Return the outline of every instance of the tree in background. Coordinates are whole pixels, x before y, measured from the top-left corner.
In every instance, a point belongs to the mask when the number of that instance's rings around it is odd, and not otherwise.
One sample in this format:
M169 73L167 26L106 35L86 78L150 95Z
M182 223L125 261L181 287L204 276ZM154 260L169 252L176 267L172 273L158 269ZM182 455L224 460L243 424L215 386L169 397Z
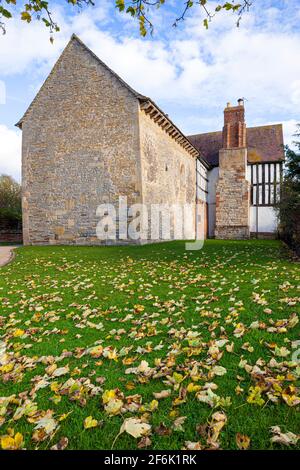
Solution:
M280 233L282 238L300 255L300 124L298 124L295 136L297 139L294 143L296 149L295 151L286 146L285 150L286 160L283 184L282 184L280 200L277 207L280 225Z
M204 15L203 24L205 28L208 28L209 23L217 13L223 10L237 14L236 24L239 26L243 13L250 8L252 4L255 0L227 1L216 5L210 0L199 0L195 1L187 0L176 0L175 4L169 0L110 0L119 12L124 12L137 19L139 24L140 34L144 37L148 31L153 32L154 26L150 18L152 13L159 8L167 4L172 6L175 14L173 21L173 26L184 20L188 12L195 11L196 6L201 9ZM51 34L59 31L59 26L56 22L51 12L51 6L55 4L55 0L0 0L0 29L5 33L6 23L10 18L18 16L22 21L29 23L34 19L41 20L49 29ZM81 8L89 6L94 6L96 0L64 0L70 8L74 7ZM49 40L53 41L52 35Z
M19 183L14 180L11 176L1 175L0 178L0 220L6 219L12 221L20 221L22 216L21 205L21 187Z

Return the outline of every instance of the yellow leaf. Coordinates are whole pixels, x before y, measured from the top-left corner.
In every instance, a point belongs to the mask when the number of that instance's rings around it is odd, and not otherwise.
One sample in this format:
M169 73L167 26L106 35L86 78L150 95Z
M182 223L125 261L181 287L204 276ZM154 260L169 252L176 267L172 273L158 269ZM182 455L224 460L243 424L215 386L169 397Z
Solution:
M21 15L21 19L29 23L31 22L31 15L27 12L22 12Z
M14 438L7 436L2 436L1 439L1 446L3 450L12 450L14 449L14 445L15 443Z
M51 391L56 392L60 389L61 386L60 385L58 382L52 382L50 386Z
M13 334L14 337L18 337L22 336L25 332L24 330L20 329L16 329Z
M156 400L152 400L150 404L149 410L152 412L153 411L157 409L158 407L158 401Z
M93 347L90 349L88 351L91 356L95 358L99 358L102 354L103 350L103 347L101 345L97 345L99 346Z
M197 392L201 390L201 386L200 385L196 385L192 383L189 383L187 387L187 391L188 393L192 393Z
M262 406L265 402L266 401L262 398L261 393L262 391L260 387L258 386L252 387L252 385L249 389L249 395L247 398L247 402L251 404L256 404L260 406Z
M111 400L116 397L116 393L115 390L105 390L102 396L103 403L105 404L109 402Z
M142 305L136 304L138 305L134 305L134 309L136 313L140 313L144 311L145 307Z
M184 379L183 375L176 372L173 373L173 378L176 382L177 383L181 383Z
M89 417L85 418L84 423L84 427L85 429L89 429L92 428L97 427L98 423L98 421L97 420L92 418L92 416L87 416Z
M17 449L20 449L23 445L24 441L23 437L21 433L17 432L14 439L15 439L15 444Z
M7 373L11 372L14 368L14 363L10 363L5 365L4 365L0 367L0 371L3 373Z
M115 399L110 400L105 406L105 410L108 415L115 415L119 414L123 405L123 402L120 400L115 398Z
M14 437L7 435L1 436L1 446L3 450L17 450L22 448L24 443L24 440L22 434L18 432Z

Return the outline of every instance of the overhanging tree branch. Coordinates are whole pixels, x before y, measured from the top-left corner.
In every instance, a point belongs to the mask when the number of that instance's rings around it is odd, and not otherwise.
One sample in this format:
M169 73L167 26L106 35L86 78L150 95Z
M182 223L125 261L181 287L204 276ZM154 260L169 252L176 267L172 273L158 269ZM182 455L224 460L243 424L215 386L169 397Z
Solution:
M59 31L59 26L56 22L51 12L50 5L54 5L54 0L0 0L0 30L5 33L6 21L15 16L20 15L21 20L31 24L32 19L41 20L49 30L51 34L50 40L53 40L52 33ZM217 6L212 6L212 1L208 0L182 0L176 2L176 7L178 14L172 26L176 26L185 19L189 11L196 6L200 7L204 14L203 25L208 29L209 23L218 12L223 11L233 12L237 14L237 26L239 26L243 14L251 7L255 0L240 0L240 2L234 0L218 4ZM110 0L118 11L128 14L137 19L139 23L140 34L145 37L148 32L153 33L154 27L151 18L151 14L154 10L166 5L168 0ZM96 0L64 0L71 7L83 8L89 6L94 6Z

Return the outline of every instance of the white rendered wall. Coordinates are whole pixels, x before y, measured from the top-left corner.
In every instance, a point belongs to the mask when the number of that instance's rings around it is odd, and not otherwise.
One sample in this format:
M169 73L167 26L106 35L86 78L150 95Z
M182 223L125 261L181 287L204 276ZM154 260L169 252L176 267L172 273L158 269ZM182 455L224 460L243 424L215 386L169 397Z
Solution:
M209 237L213 237L214 235L215 228L216 208L216 185L218 180L219 174L219 169L220 168L216 167L209 171L208 174L208 196L207 200L208 204L208 233Z
M269 207L263 206L265 207L258 207L258 233L273 233L277 231L278 224L277 220L276 213L273 207ZM256 207L252 206L250 208L250 232L256 232Z
M249 165L247 165L246 172L246 180L250 182L251 184L251 166Z

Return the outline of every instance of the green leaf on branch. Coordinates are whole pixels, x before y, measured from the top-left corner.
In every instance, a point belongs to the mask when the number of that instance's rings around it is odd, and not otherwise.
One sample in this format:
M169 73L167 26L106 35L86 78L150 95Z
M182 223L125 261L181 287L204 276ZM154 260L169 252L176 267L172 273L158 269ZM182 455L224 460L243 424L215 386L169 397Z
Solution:
M29 13L25 11L21 13L21 18L22 20L28 22L26 23L30 23L32 18L30 14L31 13Z
M135 16L136 12L137 11L133 8L135 7L131 7L131 6L127 8L126 12L128 13L133 17Z
M0 6L0 14L4 16L6 18L11 18L12 16L12 15L9 11L4 8L5 7Z
M116 8L121 12L125 10L125 0L116 0ZM128 8L127 11L128 13Z

